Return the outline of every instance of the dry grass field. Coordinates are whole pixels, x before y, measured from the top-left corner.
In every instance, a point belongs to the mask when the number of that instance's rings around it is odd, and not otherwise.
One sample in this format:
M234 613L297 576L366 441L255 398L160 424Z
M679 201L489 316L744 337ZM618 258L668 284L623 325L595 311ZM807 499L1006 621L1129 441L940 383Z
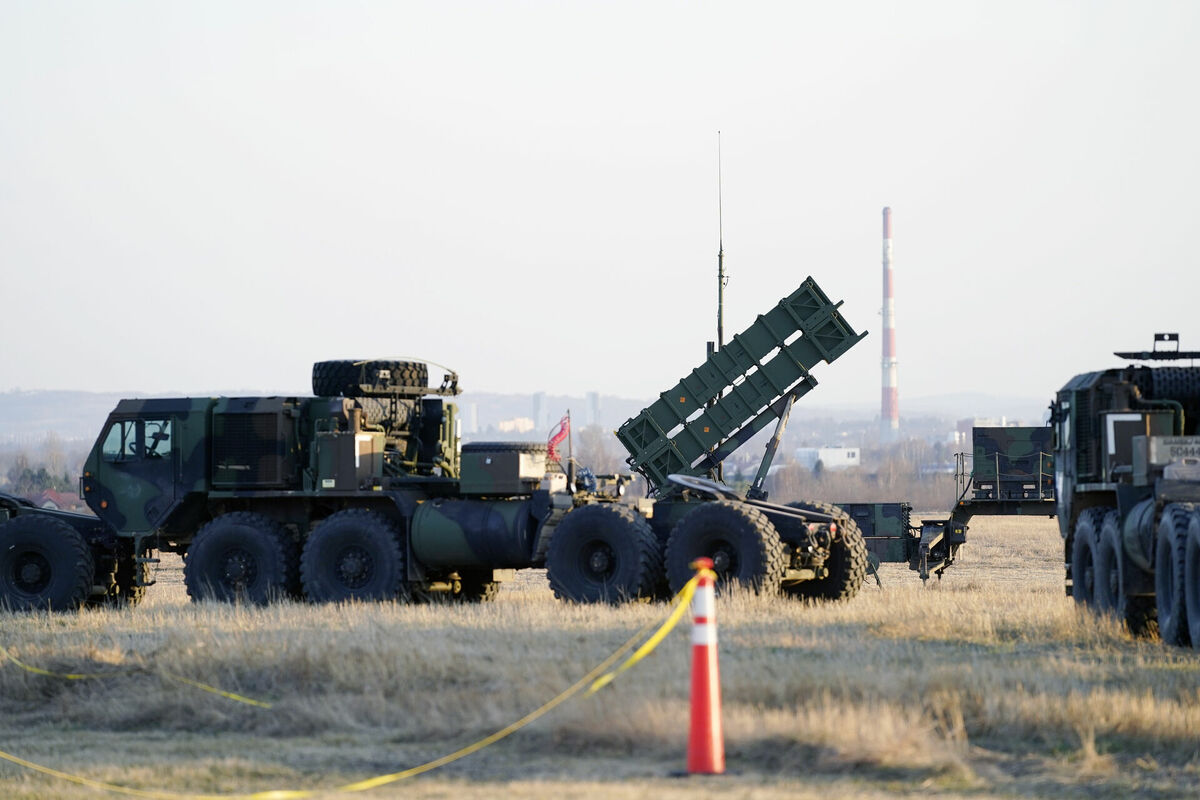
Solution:
M739 594L718 602L728 775L680 778L686 742L689 641L686 629L675 631L655 653L595 697L575 699L487 750L426 775L355 796L378 798L782 797L890 797L916 794L949 797L1193 797L1200 794L1200 657L1129 636L1109 622L1079 615L1063 595L1059 538L1053 520L979 518L960 564L926 588L902 565L884 565L882 590L872 584L847 605L816 606ZM176 565L164 564L144 606L130 610L4 617L0 642L24 662L59 671L149 670L102 680L63 681L0 665L0 749L55 768L133 787L191 793L230 793L294 788L323 789L406 768L452 751L513 721L575 681L639 628L666 613L666 606L580 607L556 603L539 574L523 575L490 604L313 606L286 603L264 609L189 604ZM0 761L0 798L96 797L98 793ZM273 702L270 710L243 705L166 680L162 673L182 675Z

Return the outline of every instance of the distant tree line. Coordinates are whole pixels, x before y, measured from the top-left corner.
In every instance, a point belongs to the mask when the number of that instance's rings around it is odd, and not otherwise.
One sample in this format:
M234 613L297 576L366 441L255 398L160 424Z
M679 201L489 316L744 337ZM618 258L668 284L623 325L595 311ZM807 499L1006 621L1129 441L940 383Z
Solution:
M957 498L957 483L953 473L931 470L929 466L943 464L943 447L928 445L918 439L898 444L884 456L874 472L862 468L809 470L794 463L775 472L767 482L771 500L784 503L799 500L815 500L827 502L911 502L916 511L930 512L951 509Z
M24 497L31 497L48 490L66 493L75 491L87 448L82 443L74 446L66 445L57 434L52 432L47 434L42 443L32 455L23 448L15 449L0 449L0 473L5 479L3 489L7 493Z

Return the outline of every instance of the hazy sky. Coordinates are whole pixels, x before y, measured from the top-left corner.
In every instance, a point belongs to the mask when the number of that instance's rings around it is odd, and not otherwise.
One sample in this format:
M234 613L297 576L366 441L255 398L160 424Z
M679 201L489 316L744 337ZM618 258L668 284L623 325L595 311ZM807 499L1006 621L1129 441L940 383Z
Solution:
M812 275L869 337L834 365L818 367L813 404L878 401L880 381L880 210L893 207L901 398L964 391L1047 397L1074 373L1113 364L1112 350L1149 347L1155 330L1180 331L1184 348L1200 349L1197 220L1200 216L1200 2L625 3L505 2L56 3L0 1L0 264L3 270L0 388L166 392L237 388L306 391L313 359L418 356L452 366L468 390L654 396L698 364L715 327L718 129L722 130L728 336Z

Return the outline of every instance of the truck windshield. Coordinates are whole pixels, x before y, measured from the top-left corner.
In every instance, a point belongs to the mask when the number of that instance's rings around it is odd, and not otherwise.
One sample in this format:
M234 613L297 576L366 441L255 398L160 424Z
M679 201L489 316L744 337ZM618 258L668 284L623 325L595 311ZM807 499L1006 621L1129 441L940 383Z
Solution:
M122 461L168 457L171 451L171 420L152 419L154 420L125 420L112 423L105 435L102 451L105 461Z

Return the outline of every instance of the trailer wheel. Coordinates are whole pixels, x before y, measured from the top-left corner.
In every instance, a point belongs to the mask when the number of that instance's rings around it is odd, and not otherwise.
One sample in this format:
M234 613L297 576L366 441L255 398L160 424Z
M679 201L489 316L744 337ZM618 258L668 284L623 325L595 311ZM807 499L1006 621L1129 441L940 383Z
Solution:
M729 499L701 503L676 524L669 537L666 552L666 570L671 592L677 592L696 574L691 563L701 557L712 558L717 576L716 589L720 592L736 582L765 595L778 594L784 570L783 546L778 532L764 514L756 508Z
M393 523L382 514L365 509L351 509L335 513L319 523L309 536L301 554L301 577L305 595L314 602L409 600L405 557L401 537Z
M196 602L208 600L262 604L287 596L289 586L293 582L294 562L288 555L285 531L279 524L264 515L247 512L232 512L217 517L202 527L197 533L185 556L184 577L189 596Z
M1155 553L1155 594L1159 634L1165 643L1186 646L1191 644L1186 594L1185 561L1189 522L1196 514L1191 504L1169 504L1164 510L1156 532Z
M1187 620L1191 642L1194 649L1200 650L1200 510L1196 510L1190 515L1183 552L1184 574L1184 593Z
M825 565L828 570L827 577L783 586L784 592L791 596L832 601L848 600L857 595L866 577L868 561L868 553L862 533L857 523L837 506L825 503L800 501L787 504L792 508L822 512L835 517L839 533L831 542L830 553Z
M19 516L0 527L0 603L14 611L39 610L55 611L77 609L89 596L93 581L93 561L89 549L78 531L64 522L50 517L31 514Z
M1072 584L1072 594L1078 607L1094 608L1096 579L1095 558L1099 537L1099 532L1104 516L1113 509L1095 507L1083 510L1077 519L1073 536L1071 570Z
M568 512L552 533L546 561L549 584L558 599L587 603L622 601L653 597L662 566L657 541L647 521L630 507L611 503L597 503L580 507Z
M312 386L314 394L318 396L335 396L356 397L378 394L386 394L394 388L428 387L428 369L426 364L419 362L388 360L333 360L313 363Z

